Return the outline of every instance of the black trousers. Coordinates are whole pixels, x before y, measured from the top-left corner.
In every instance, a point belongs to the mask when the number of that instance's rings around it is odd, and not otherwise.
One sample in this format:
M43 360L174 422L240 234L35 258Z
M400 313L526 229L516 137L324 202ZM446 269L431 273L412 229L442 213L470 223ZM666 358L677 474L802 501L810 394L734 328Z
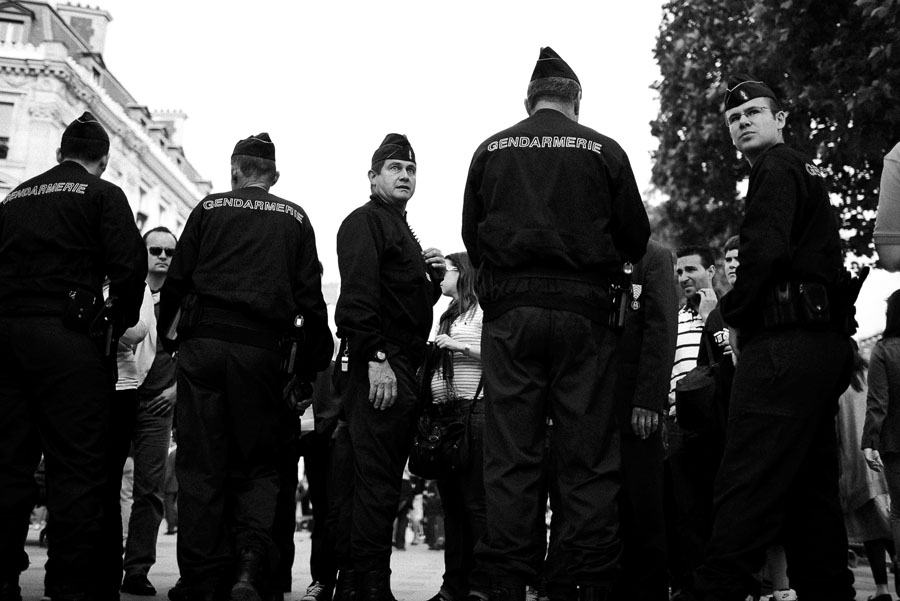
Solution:
M355 480L355 466L353 449L350 439L349 428L344 420L338 422L331 441L331 472L328 506L328 530L332 533L333 551L336 558L339 571L345 571L353 568L353 561L351 551L351 542L353 495Z
M104 362L97 347L88 337L65 328L59 318L45 317L0 318L0 492L0 571L18 572L29 514L36 498L35 472L42 451L46 457L47 501L52 529L45 579L45 592L55 598L76 598L89 593L94 586L97 571L101 521L101 496L104 483L108 445L110 403L114 388L111 366Z
M294 533L296 528L296 493L298 485L298 458L303 457L313 515L311 541L311 549L309 561L311 578L328 586L334 586L337 573L337 561L333 531L328 527L331 436L327 433L309 432L291 443L289 452L282 457L280 469L280 490L276 511L273 537L279 557L276 575L276 591L289 592L292 586L292 567L295 557Z
M784 544L792 587L802 599L845 601L854 599L853 576L847 565L847 538L839 498L835 417L839 395L847 388L852 360L848 337L834 332L794 329L759 334L745 343L737 363L727 427L725 453L715 484L715 520L705 559L695 573L693 591L702 600L742 600L752 588L752 574L763 564L765 549L778 541Z
M616 499L620 486L620 451L613 410L613 361L616 338L607 325L568 311L519 306L484 324L482 348L487 403L485 419L485 485L487 505L487 538L476 550L476 560L484 562L494 579L505 586L519 587L534 581L540 567L534 559L541 557L531 525L540 523L545 510L542 487L547 414L554 423L553 455L563 519L559 531L557 558L567 568L573 584L610 589L616 577L620 551Z
M177 544L177 556L182 581L187 588L200 594L228 588L233 579L232 571L236 551L251 550L264 557L265 570L271 570L275 553L272 535L279 484L277 468L289 434L283 419L279 354L275 351L242 344L204 338L191 338L181 344L178 363L178 402L176 406L178 445L176 468L178 483L179 534Z
M490 587L489 577L475 561L474 552L476 543L483 538L486 528L486 508L483 463L484 421L484 401L480 400L474 405L470 419L471 436L470 447L473 462L466 468L453 476L436 481L443 509L445 534L444 559L445 566L442 588L452 600L464 600L470 591L488 592ZM470 400L457 401L455 409L458 416L469 411ZM454 419L453 415L447 415L444 419Z
M129 453L136 418L138 397L136 389L115 391L111 408L110 433L110 449L106 458L106 478L103 495L103 518L101 524L102 558L101 562L103 573L101 579L103 596L107 599L117 599L123 576L123 527L121 511L121 492L123 469Z
M395 403L387 410L376 410L368 400L368 364L364 361L351 362L350 377L342 398L348 422L348 431L355 461L352 502L351 549L353 567L358 572L390 570L390 563L393 523L399 505L402 476L410 451L416 407L415 376L417 365L411 357L401 353L391 356L389 360L397 381L397 397Z

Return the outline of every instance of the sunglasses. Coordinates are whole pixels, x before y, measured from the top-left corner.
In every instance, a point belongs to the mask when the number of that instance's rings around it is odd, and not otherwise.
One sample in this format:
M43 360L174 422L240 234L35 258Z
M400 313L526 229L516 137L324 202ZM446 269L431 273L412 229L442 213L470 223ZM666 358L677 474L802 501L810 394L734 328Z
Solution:
M164 253L169 257L173 257L175 253L176 248L166 247L152 246L148 248L149 254L153 256L160 256Z

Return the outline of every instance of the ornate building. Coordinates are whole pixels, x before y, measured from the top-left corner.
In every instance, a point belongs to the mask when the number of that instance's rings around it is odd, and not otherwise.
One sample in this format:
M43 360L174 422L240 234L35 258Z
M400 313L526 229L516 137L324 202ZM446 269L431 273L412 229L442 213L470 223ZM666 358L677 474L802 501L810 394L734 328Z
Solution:
M179 233L193 207L211 188L211 183L200 176L185 157L181 143L181 131L187 115L177 111L153 112L136 101L106 68L102 55L110 14L101 9L68 4L54 6L44 2L20 0L0 2L0 199L22 181L53 166L61 135L67 124L87 110L94 114L109 132L111 141L110 162L104 177L120 186L127 195L140 229L163 225Z

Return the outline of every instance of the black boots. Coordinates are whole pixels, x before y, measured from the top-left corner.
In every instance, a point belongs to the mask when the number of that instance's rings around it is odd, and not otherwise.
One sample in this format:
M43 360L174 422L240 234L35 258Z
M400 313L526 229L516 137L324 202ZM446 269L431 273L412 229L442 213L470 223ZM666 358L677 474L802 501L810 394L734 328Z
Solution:
M238 556L236 582L232 587L230 597L231 601L262 601L260 586L264 578L264 557L253 549L243 549Z

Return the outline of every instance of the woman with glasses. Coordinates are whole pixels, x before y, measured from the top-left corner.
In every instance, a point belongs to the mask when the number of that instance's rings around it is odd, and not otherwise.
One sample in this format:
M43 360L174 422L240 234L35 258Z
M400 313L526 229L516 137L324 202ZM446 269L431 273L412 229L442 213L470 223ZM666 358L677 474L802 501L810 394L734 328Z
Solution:
M431 361L431 395L439 415L451 422L469 413L471 433L471 462L458 473L436 481L443 507L445 526L445 569L441 590L429 601L463 601L471 590L487 591L486 577L475 568L473 548L485 531L485 495L483 477L483 441L484 401L482 397L481 338L483 315L474 291L475 271L466 252L450 254L445 257L446 274L441 284L442 293L452 299L447 309L441 316L435 340L436 351Z

